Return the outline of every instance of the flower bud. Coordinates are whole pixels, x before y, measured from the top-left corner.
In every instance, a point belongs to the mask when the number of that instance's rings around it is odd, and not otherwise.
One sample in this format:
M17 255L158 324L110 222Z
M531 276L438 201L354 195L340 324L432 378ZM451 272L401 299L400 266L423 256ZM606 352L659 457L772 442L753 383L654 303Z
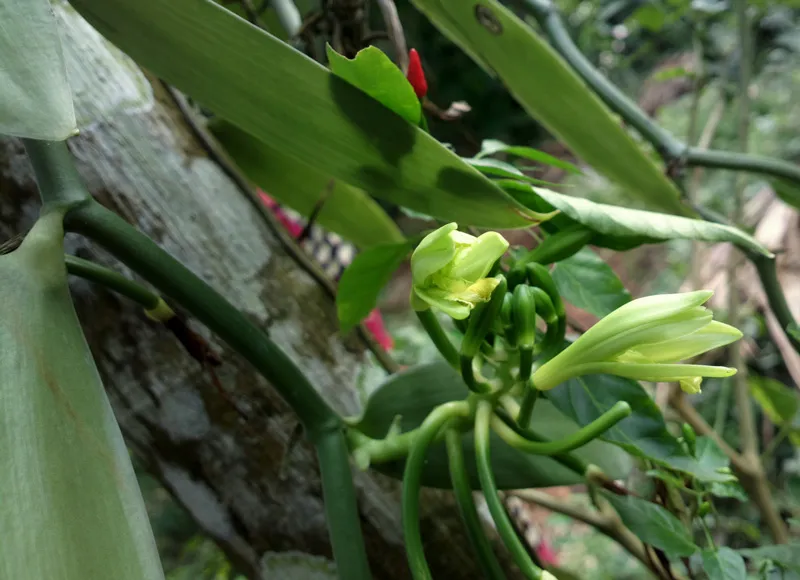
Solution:
M477 238L457 230L457 224L450 222L425 237L413 253L411 258L412 284L411 302L414 309L419 311L432 307L439 309L455 319L466 319L477 304L488 301L499 283L499 279L486 277L495 262L506 252L509 243L497 232L487 232Z
M538 369L533 378L536 387L543 390L550 389L571 378L588 374L612 374L632 379L659 382L679 382L684 390L699 393L702 377L726 377L735 374L736 370L732 368L678 363L712 349L729 344L741 338L741 332L732 327L712 320L712 314L701 305L711 297L711 291L698 291L689 293L653 296L635 300L619 308L597 323L572 344Z

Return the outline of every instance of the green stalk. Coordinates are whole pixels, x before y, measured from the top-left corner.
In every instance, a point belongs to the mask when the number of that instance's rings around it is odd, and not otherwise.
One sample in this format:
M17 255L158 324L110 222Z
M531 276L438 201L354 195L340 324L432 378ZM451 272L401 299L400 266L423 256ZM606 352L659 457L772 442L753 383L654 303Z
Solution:
M482 400L477 403L475 426L475 438L476 458L479 478L489 510L499 534L524 576L530 580L553 580L553 576L544 571L534 564L518 536L498 495L491 464L490 449L490 426L493 413L492 403L487 400Z
M297 414L313 442L318 434L340 426L342 421L322 398L299 368L270 338L238 310L203 281L146 236L138 231L118 216L95 202L88 202L73 209L66 215L65 222L67 230L85 235L95 241L157 288L165 295L173 298L253 365L280 393Z
M458 352L453 344L442 328L433 310L431 308L421 311L416 311L416 315L437 349L446 361L456 370L460 370L460 357Z
M600 436L606 431L631 414L630 404L621 400L594 421L567 437L558 441L543 442L528 440L509 427L497 416L491 417L491 427L507 444L523 452L539 455L554 455L567 452L583 446Z
M403 529L409 566L414 580L432 580L432 576L426 561L419 526L419 495L425 458L428 448L444 425L455 418L469 416L469 404L463 401L447 403L435 408L423 422L414 440L407 459L404 473L402 489L402 511Z
M137 303L147 310L154 310L162 305L163 301L158 294L110 269L90 261L82 259L72 255L65 255L66 270L71 274L102 285L115 292Z
M491 580L504 580L506 577L493 551L490 543L486 535L475 505L464 461L461 433L455 429L450 428L446 432L446 442L451 480L455 497L458 504L460 513L480 567L485 577Z
M332 429L319 435L315 444L320 464L321 478L325 511L335 561L340 578L358 580L371 580L372 576L370 572L365 545L362 537L359 511L349 461L348 449L342 429Z

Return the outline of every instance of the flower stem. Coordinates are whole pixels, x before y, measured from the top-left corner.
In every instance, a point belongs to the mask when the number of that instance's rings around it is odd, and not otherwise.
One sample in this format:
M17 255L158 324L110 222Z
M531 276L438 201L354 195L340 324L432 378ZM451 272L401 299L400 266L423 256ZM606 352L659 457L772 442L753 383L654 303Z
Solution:
M475 505L465 466L462 443L462 435L457 429L449 428L446 432L446 442L452 486L467 533L475 552L478 563L485 577L491 580L505 580L505 575L493 551L490 543L485 533Z
M432 576L426 561L419 526L419 496L425 457L429 447L446 423L456 418L468 416L471 408L466 401L447 403L435 408L423 422L412 444L405 466L402 489L402 523L409 566L414 580L432 580Z
M516 532L503 505L498 496L498 492L491 464L490 445L490 429L493 413L492 403L487 400L482 400L477 403L475 426L475 442L476 458L479 477L489 511L495 523L498 533L525 577L530 580L542 580L544 571L534 564Z

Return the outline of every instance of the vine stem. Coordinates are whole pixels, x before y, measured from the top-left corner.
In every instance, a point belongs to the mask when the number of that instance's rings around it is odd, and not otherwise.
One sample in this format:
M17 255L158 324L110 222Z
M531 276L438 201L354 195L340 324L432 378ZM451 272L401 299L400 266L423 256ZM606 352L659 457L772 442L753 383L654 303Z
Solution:
M217 292L146 236L92 199L81 181L65 142L23 140L33 166L45 212L58 208L67 210L64 219L65 230L85 235L103 247L167 296L175 300L249 362L272 384L297 414L319 455L322 483L334 556L342 577L363 580L371 578L360 524L347 447L343 433L344 422L323 399L297 365L261 330Z
M494 553L485 532L475 505L465 465L464 458L461 433L452 427L446 430L446 444L451 481L454 493L468 536L475 551L476 558L484 576L490 580L504 580L506 577Z
M434 313L433 309L429 308L425 310L415 312L423 327L442 356L454 369L461 371L460 355L450 339L445 333Z
M498 495L499 492L495 482L491 464L490 442L491 424L493 413L493 406L491 401L483 399L477 402L474 433L476 458L479 479L489 511L495 523L498 533L525 577L530 580L556 580L551 574L543 570L534 564L516 532L510 519Z
M471 408L466 401L443 404L434 409L423 422L409 452L405 468L402 487L402 523L409 566L414 580L433 580L425 558L419 524L419 497L425 458L429 447L446 423L456 418L469 416Z

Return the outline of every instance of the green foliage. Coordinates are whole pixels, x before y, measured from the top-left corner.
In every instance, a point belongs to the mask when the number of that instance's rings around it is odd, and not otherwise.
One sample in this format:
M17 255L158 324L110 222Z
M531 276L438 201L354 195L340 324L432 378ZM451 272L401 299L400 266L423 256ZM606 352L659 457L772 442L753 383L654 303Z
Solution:
M493 139L483 140L481 146L481 150L475 158L481 158L501 154L505 154L525 159L546 165L559 168L574 174L581 174L580 169L571 163L538 150L529 147L509 145L501 141Z
M741 555L727 547L721 547L717 550L704 550L702 553L703 568L708 576L709 580L746 580L747 576L745 564Z
M449 38L463 49L488 71L495 73L525 109L580 157L599 171L623 186L629 200L640 202L647 208L677 214L685 213L674 185L618 124L605 106L551 48L531 29L495 0L479 2L475 0L445 3L434 0L415 0L414 4Z
M749 381L750 392L765 414L774 425L782 426L788 423L789 435L795 445L800 444L800 421L798 417L798 411L800 411L800 397L795 389L790 388L776 380L764 377L750 376Z
M318 208L317 223L351 241L360 248L368 248L377 244L395 243L403 239L401 232L384 210L365 192L344 182L333 180L313 164L297 160L289 156L279 147L271 147L262 141L222 119L218 119L208 125L211 131L245 175L273 198L307 217Z
M328 46L327 53L330 68L333 73L361 90L412 124L419 125L422 114L421 104L412 87L400 69L378 48L370 47L361 50L354 59L347 59Z
M616 510L626 527L645 543L660 549L671 557L688 557L698 550L685 526L675 516L660 505L630 495L622 496L607 493L603 495Z
M680 239L688 239L713 242L731 242L743 249L753 251L765 256L771 256L770 252L756 240L737 228L700 220L596 203L588 200L569 196L544 189L520 187L514 185L506 188L519 200L533 210L543 212L553 208L562 211L566 219L560 216L551 221L555 227L560 227L577 222L596 231L598 235L592 239L592 244L615 249L627 249L643 243Z
M67 79L61 44L53 12L49 0L0 0L0 21L2 28L0 35L0 52L4 61L0 69L0 135L4 135L47 140L63 140L77 132L76 121L71 92Z
M584 248L573 256L557 263L553 273L553 278L560 294L564 300L598 317L602 317L631 300L631 296L614 272L597 254L588 248Z
M484 227L523 227L533 222L526 211L503 191L438 142L367 95L272 36L254 27L209 0L73 0L72 5L97 29L139 63L170 82L219 115L290 158L314 165L320 173L427 215Z
M622 448L633 455L647 459L671 469L692 475L703 481L726 481L731 479L730 475L718 472L718 465L702 462L690 456L678 440L668 432L662 414L651 398L637 382L619 377L608 375L594 375L572 379L547 393L548 400L563 413L581 425L585 425L595 420L619 401L627 401L633 410L633 414L605 433L601 438Z
M390 279L394 272L406 258L413 248L413 239L398 243L374 246L360 253L342 275L338 287L336 299L338 317L343 332L347 332L365 318L376 306L380 292Z
M757 563L770 562L786 570L800 572L800 544L796 543L791 543L786 545L767 545L756 548L742 549L738 551L743 557L756 561Z
M445 363L439 362L414 367L390 378L371 395L362 416L351 421L353 427L374 438L384 438L399 415L399 432L404 433L417 428L434 408L446 402L463 400L469 392L461 377ZM502 489L514 489L574 484L582 480L581 476L566 468L550 457L525 454L510 447L497 437L492 436L492 463L497 484ZM613 477L627 473L631 467L626 455L606 444L596 441L574 452L577 457L597 464ZM559 438L570 434L580 427L545 402L541 402L536 407L532 424L537 432L549 438ZM451 488L445 444L440 442L429 450L423 476L423 485L440 488ZM473 489L480 489L474 459L474 442L471 433L465 433L462 439L467 470ZM373 466L378 470L394 477L402 476L403 461Z

